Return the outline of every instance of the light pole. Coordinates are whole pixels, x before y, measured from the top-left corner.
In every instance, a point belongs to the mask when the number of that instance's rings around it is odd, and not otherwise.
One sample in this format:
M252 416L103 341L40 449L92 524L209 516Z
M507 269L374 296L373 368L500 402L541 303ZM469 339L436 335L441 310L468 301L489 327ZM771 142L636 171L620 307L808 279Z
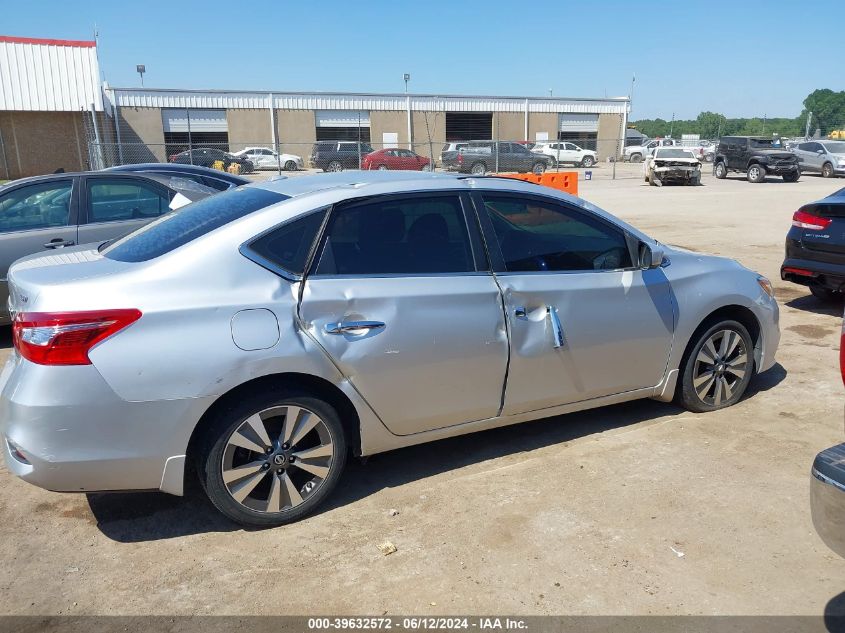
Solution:
M412 126L411 105L410 96L408 92L408 84L411 77L410 73L404 73L403 77L405 84L406 105L407 125L408 146L409 150L413 151Z
M146 70L144 64L140 64L136 65L136 70L140 76L141 86L142 88L144 85L143 76Z

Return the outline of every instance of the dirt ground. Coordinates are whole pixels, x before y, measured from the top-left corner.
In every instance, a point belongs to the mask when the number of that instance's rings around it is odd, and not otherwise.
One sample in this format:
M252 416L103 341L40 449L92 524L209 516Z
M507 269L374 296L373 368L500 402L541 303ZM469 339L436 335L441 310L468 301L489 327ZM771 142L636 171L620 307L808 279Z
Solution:
M735 258L773 280L782 310L779 365L755 380L745 400L730 409L698 416L652 400L614 406L401 450L350 465L336 494L322 512L295 525L263 531L245 531L220 518L205 501L157 494L65 495L39 490L0 470L0 612L10 614L796 614L818 615L838 604L845 589L845 562L827 549L813 531L808 506L808 473L815 452L843 440L843 391L837 359L842 306L827 306L777 277L791 215L801 205L845 185L809 175L792 185L774 179L757 186L736 178L718 182L706 174L703 187L649 187L638 177L640 166L619 166L621 180L609 181L610 165L599 165L594 180L581 183L581 195L667 243ZM399 551L384 557L376 546L389 539ZM9 347L9 332L0 330L0 348Z

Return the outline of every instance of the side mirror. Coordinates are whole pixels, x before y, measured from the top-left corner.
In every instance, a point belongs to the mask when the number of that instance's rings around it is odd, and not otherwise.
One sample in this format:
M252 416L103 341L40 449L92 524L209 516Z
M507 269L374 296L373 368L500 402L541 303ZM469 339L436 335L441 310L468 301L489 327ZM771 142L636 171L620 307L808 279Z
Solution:
M655 243L653 246L644 242L640 242L638 250L639 259L638 263L641 270L646 270L659 267L662 263L664 258L664 251L662 247Z
M824 154L824 150L820 149L815 152L820 155Z

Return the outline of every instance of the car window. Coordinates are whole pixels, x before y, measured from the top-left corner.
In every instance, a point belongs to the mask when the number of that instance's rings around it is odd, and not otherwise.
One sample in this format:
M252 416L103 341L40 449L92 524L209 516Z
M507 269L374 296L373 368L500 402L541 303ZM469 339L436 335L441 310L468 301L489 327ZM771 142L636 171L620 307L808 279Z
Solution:
M0 233L63 226L68 226L73 180L65 180L34 184L13 189L0 196Z
M271 263L297 275L303 274L311 249L327 212L323 210L287 223L258 238L249 245L249 250Z
M371 201L336 210L331 218L317 268L317 275L358 275L456 273L473 271L474 267L467 229L459 197L450 196L417 196L412 198Z
M576 147L574 144L570 143L565 143L565 149L568 150L574 151L578 149Z
M211 196L190 204L174 212L169 213L122 238L105 246L102 251L103 256L119 261L130 262L146 261L158 257L231 222L244 216L289 198L289 196L257 188L238 188Z
M118 179L97 179L88 181L88 204L89 214L88 221L94 223L136 219L153 218L169 211L170 196L162 193L156 188L149 184Z
M507 271L512 272L537 271L584 271L607 270L632 267L631 258L626 239L622 231L584 213L558 203L507 196L485 195L483 199L497 237Z

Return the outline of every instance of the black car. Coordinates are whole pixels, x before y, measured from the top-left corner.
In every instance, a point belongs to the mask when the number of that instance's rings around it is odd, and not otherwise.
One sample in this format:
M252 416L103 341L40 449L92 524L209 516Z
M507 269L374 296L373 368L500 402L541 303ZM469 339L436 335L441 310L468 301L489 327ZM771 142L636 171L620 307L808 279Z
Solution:
M238 186L250 183L248 179L215 169L194 165L186 165L174 163L143 163L118 166L109 168L103 171L136 172L150 173L169 176L176 175L217 190L222 191Z
M808 286L813 295L821 299L830 300L841 298L845 285L845 189L841 189L828 197L803 206L793 215L792 226L787 235L786 242L786 254L781 269L781 279Z
M238 164L241 169L241 173L250 173L254 171L254 164L250 161L242 157L233 155L220 149L214 148L195 148L169 156L170 163L185 164L210 168L217 162L221 162L225 171L233 164Z
M374 151L369 143L360 143L353 141L318 141L313 145L310 157L310 166L324 171L337 172L346 169L360 169L360 158Z
M798 158L790 152L775 146L773 139L764 137L731 136L721 138L714 158L714 174L716 178L723 179L731 172L745 173L748 181L754 183L762 183L768 175L781 176L785 182L797 182L800 176Z
M500 141L470 141L467 146L456 151L446 151L441 153L442 166L447 170L468 173L478 176L482 176L489 172L532 172L536 174L543 173L554 164L554 157L532 152L523 145L519 143Z

